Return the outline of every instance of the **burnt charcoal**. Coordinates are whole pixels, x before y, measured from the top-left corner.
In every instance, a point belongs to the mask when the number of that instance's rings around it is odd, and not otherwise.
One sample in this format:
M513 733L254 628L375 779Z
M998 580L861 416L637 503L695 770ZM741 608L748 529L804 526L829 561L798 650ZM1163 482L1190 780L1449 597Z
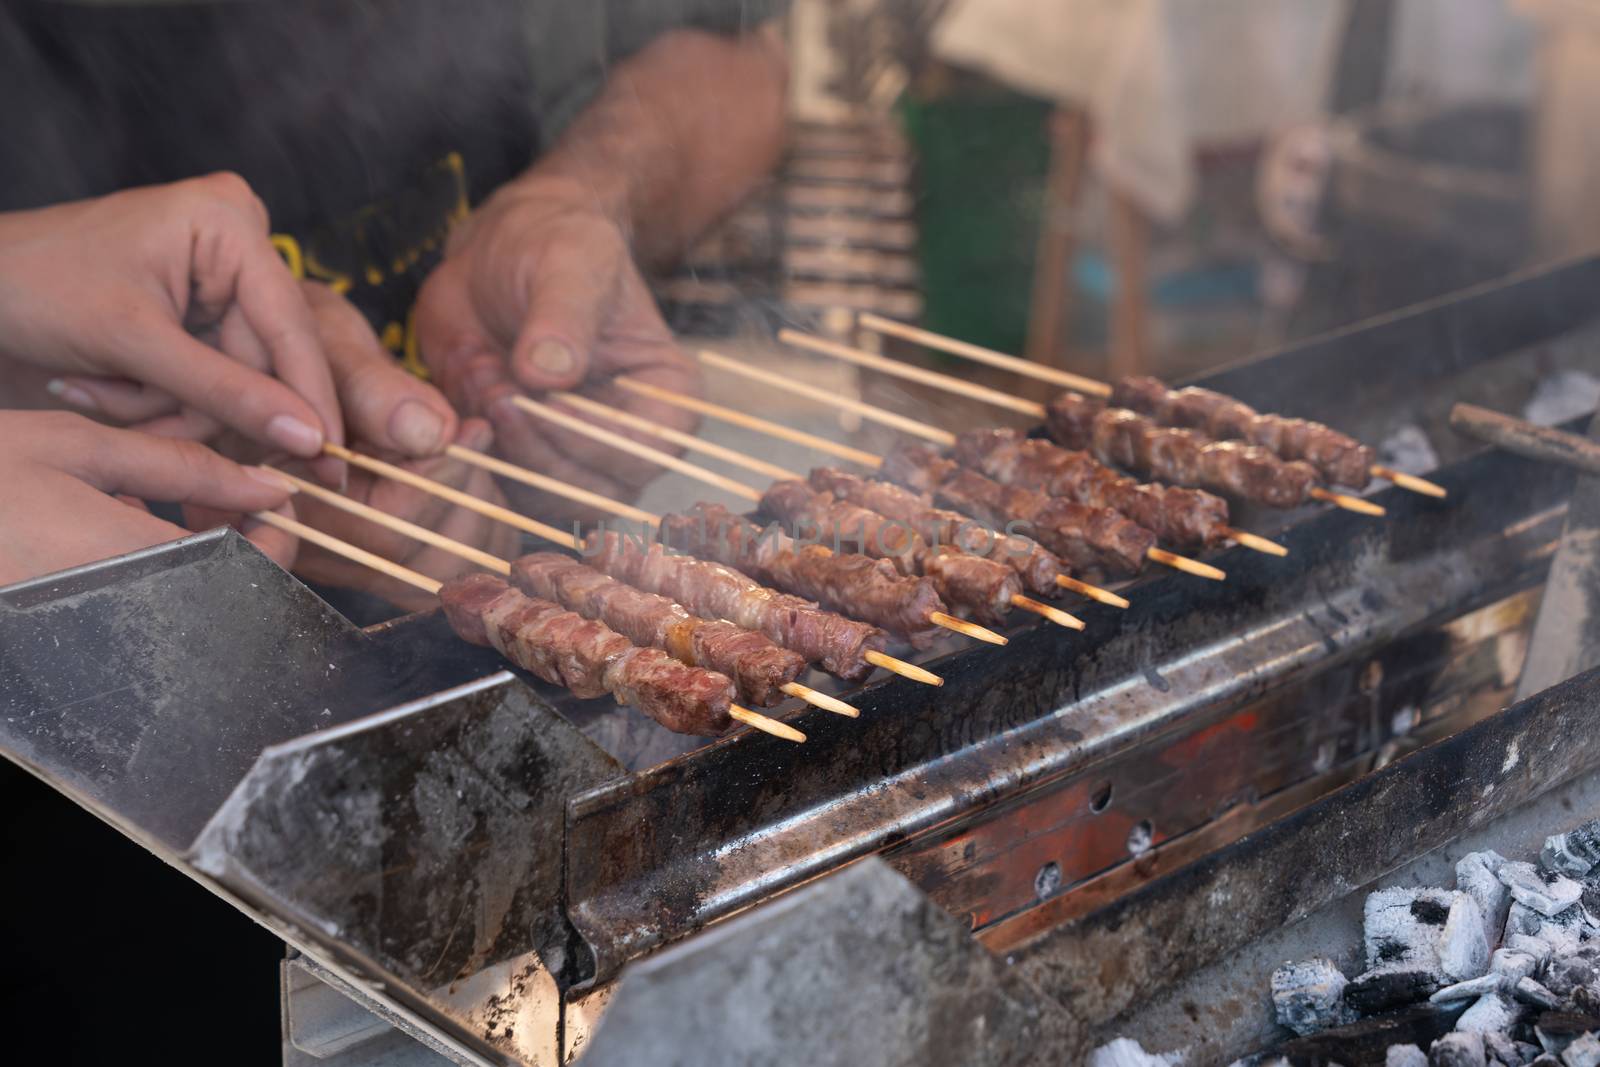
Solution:
M1540 854L1540 861L1546 868L1574 878L1582 878L1600 864L1600 819L1583 825L1565 833L1553 835L1547 839Z
M1564 1012L1546 1012L1536 1017L1534 1029L1539 1043L1547 1052L1558 1053L1562 1051L1577 1038L1592 1031L1600 1031L1600 1017Z
M1415 1044L1392 1045L1387 1049L1384 1067L1428 1067L1428 1056Z
M1444 1035L1431 1046L1428 1057L1429 1067L1486 1067L1486 1058L1483 1039L1480 1034L1460 1031Z
M1507 994L1497 992L1482 997L1463 1013L1456 1025L1458 1029L1479 1033L1494 1033L1508 1031L1528 1014L1528 1008Z
M1479 907L1489 942L1493 944L1499 941L1505 926L1506 914L1511 901L1510 891L1498 877L1497 872L1508 861L1496 852L1490 850L1468 854L1456 864L1457 888L1472 897Z
M1561 1005L1561 1000L1548 989L1530 977L1524 977L1516 980L1511 992L1515 999L1534 1008L1547 1011L1557 1010Z
M1285 964L1273 973L1271 981L1272 995L1277 1022L1303 1036L1353 1021L1354 1015L1343 999L1347 981L1340 970L1328 960L1318 958L1299 963Z
M1543 1053L1529 1063L1528 1067L1564 1067L1561 1060L1556 1056L1549 1053Z
M1460 981L1482 975L1488 967L1490 948L1480 907L1471 895L1464 893L1458 893L1449 910L1441 931L1438 946L1440 969L1447 978Z
M1449 908L1435 899L1427 898L1419 898L1410 904L1410 909L1412 916L1425 925L1444 926L1449 914Z
M1557 872L1541 871L1532 864L1523 862L1507 862L1497 872L1500 879L1510 890L1517 902L1545 917L1554 917L1577 903L1583 892L1582 884Z
M1573 1041L1562 1051L1561 1058L1565 1067L1600 1067L1600 1040L1593 1032L1584 1034Z
M1490 1067L1520 1067L1530 1056L1524 1056L1517 1044L1507 1033L1487 1033L1482 1035L1486 1059ZM1536 1054L1539 1050L1535 1048L1532 1053Z
M1373 1015L1418 1002L1427 998L1441 986L1439 974L1429 970L1411 969L1400 966L1387 966L1368 971L1349 982L1344 989L1345 1002L1356 1011L1365 1015Z
M1576 988L1570 995L1571 1004L1579 1013L1600 1016L1600 992L1590 986Z
M1383 1063L1390 1046L1410 1044L1427 1048L1438 1038L1451 1030L1460 1013L1459 1006L1418 1005L1402 1011L1367 1018L1311 1036L1292 1039L1276 1051L1294 1064L1342 1064L1351 1065Z
M1570 955L1552 959L1546 964L1540 977L1544 986L1557 996L1570 997L1579 988L1595 982L1597 973L1593 962L1580 956Z

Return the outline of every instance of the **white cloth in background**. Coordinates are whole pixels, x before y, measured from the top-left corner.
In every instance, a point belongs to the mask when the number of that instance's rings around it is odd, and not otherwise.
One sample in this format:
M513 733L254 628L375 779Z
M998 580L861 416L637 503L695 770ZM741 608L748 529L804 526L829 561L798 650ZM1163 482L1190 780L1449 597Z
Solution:
M1346 0L955 0L934 32L934 54L951 63L977 69L1025 92L1085 108L1096 124L1092 163L1100 175L1134 197L1154 218L1170 221L1182 217L1194 195L1194 156L1196 147L1246 142L1284 125L1321 114L1346 13Z
M1246 142L1324 113L1349 10L1347 0L954 0L934 32L933 53L950 63L979 70L1021 91L1085 108L1096 125L1091 162L1099 176L1131 195L1154 218L1170 222L1182 216L1194 198L1196 149ZM1532 32L1507 0L1400 0L1386 91L1436 99L1527 98L1532 94ZM1598 7L1594 0L1544 0L1550 4Z

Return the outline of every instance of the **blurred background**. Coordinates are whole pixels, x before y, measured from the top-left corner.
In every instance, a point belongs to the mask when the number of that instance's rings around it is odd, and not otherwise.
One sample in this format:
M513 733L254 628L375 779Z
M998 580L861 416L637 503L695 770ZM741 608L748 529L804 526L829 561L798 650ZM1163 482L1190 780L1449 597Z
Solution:
M793 71L791 155L769 188L708 239L660 291L680 331L711 336L747 331L762 310L840 334L859 309L920 321L939 332L1093 375L1146 372L1179 379L1262 350L1600 244L1600 3L1593 0L794 0L786 22Z

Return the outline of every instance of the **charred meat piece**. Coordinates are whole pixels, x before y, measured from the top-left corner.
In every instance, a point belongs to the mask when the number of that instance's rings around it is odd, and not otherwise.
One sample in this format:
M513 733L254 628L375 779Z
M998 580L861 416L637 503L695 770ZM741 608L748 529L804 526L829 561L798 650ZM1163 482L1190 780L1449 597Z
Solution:
M1047 441L1032 439L1013 429L971 431L960 435L952 454L955 460L1007 486L1027 488L1089 506L1111 508L1154 533L1159 540L1186 547L1207 547L1225 540L1229 514L1225 500L1200 490L1139 483L1101 463L1085 452L1062 448Z
M601 623L587 619L546 600L528 597L499 577L479 573L450 580L439 591L448 621L464 640L496 648L513 663L552 684L562 685L581 698L609 694L622 704L635 707L671 731L708 736L721 735L735 723L729 715L734 693L733 682L724 675L683 664L656 648L641 648Z
M699 503L683 515L667 516L662 522L662 535L669 547L731 566L750 576L877 626L919 648L927 647L941 630L928 619L932 613L946 610L931 579L902 577L890 563L859 555L834 554L820 545L798 546L774 526L765 530L718 505Z
M796 680L807 668L805 657L776 645L766 635L728 622L700 619L669 598L640 590L563 555L537 552L514 561L511 582L527 595L553 601L589 619L601 621L639 645L662 649L681 662L725 674L735 681L741 701L771 708L786 698L781 687Z
M850 681L861 681L876 668L865 658L868 652L886 650L889 636L881 629L820 608L813 602L767 588L730 567L667 551L661 544L651 544L608 530L587 543L585 561L600 570L638 588L670 598L703 619L724 619L762 634L827 671Z
M1286 461L1264 448L1232 441L1216 442L1197 431L1159 426L1149 417L1125 409L1107 408L1105 402L1065 392L1054 399L1048 408L1048 428L1053 439L1068 449L1086 449L1102 462L1168 483L1197 487L1279 508L1293 508L1309 502L1318 480L1318 470L1304 461Z
M825 543L831 539L836 552L846 544L859 548L860 554L892 561L901 573L923 575L934 580L939 595L948 605L967 610L982 622L1001 623L1011 608L1012 598L1022 593L1019 577L1003 563L962 553L950 544L933 549L903 521L891 519L855 505L839 502L829 493L815 491L803 481L776 482L763 497L763 511L795 528L804 523L820 531ZM849 531L847 538L838 531Z
M1055 577L1068 571L1064 563L1034 541L994 530L991 526L958 512L933 506L929 499L905 487L886 481L864 478L833 468L821 467L811 470L809 480L813 488L908 524L933 547L953 546L963 552L1001 562L1017 573L1028 593L1050 597L1060 592Z
M1214 391L1193 387L1173 391L1154 378L1126 378L1115 384L1110 403L1149 416L1162 425L1195 429L1217 441L1240 441L1267 449L1282 460L1309 462L1327 482L1359 488L1368 485L1375 456L1372 449L1325 425L1303 419L1260 413L1248 405Z

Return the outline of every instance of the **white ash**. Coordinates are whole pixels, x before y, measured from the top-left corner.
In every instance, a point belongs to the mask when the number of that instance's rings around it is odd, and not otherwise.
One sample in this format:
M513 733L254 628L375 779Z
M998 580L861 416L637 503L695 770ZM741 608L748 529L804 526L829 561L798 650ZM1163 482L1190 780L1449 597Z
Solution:
M1428 1057L1417 1045L1411 1044L1390 1046L1386 1052L1385 1067L1428 1067Z
M1483 975L1488 967L1490 947L1480 907L1474 897L1464 892L1457 892L1438 940L1438 954L1441 970L1448 979L1463 980Z
M1511 902L1510 891L1498 877L1498 872L1508 861L1493 849L1467 854L1456 865L1457 888L1471 896L1478 904L1483 918L1486 934L1491 944L1498 942L1504 929L1507 911Z
M1341 971L1329 960L1318 958L1299 963L1287 963L1274 971L1271 981L1272 996L1277 1022L1303 1036L1353 1021L1357 1016L1346 1004L1344 997L1347 980Z
M1501 866L1497 874L1501 881L1507 886L1518 903L1546 917L1554 917L1578 902L1583 892L1583 884L1555 871L1541 871L1531 863L1509 862Z
M1576 1039L1561 1052L1562 1063L1569 1067L1600 1067L1600 1038L1593 1033L1586 1033Z
M1379 443L1378 450L1380 460L1386 465L1407 473L1422 474L1437 468L1439 464L1438 456L1425 432L1417 425L1408 423L1399 427Z
M1456 1023L1457 1030L1478 1033L1502 1032L1509 1031L1529 1013L1527 1007L1508 995L1496 992L1482 997L1469 1008Z
M1429 1067L1486 1067L1487 1062L1483 1039L1481 1034L1457 1030L1438 1039L1429 1050Z
M1439 973L1438 939L1457 895L1454 891L1432 888L1393 887L1370 894L1364 905L1364 944L1367 966L1370 971L1395 969L1399 964L1423 971Z
M1175 1067L1183 1062L1183 1052L1156 1054L1146 1052L1140 1043L1128 1038L1118 1038L1094 1050L1089 1059L1089 1067Z
M1524 1044L1520 1045L1507 1034L1490 1032L1483 1035L1486 1058L1491 1067L1520 1067L1536 1057L1541 1051L1537 1046Z
M1441 1004L1472 1000L1482 996L1497 992L1509 994L1515 986L1516 978L1491 972L1487 974L1440 989L1429 997L1431 1002Z
M1508 976L1514 979L1533 975L1539 964L1542 956L1507 945L1497 949L1491 954L1490 969L1492 973ZM1538 946L1543 947L1543 942L1534 942Z
M1540 983L1529 977L1524 977L1516 980L1510 992L1515 999L1536 1009L1552 1011L1562 1006L1562 1000Z
M1600 820L1592 821L1565 833L1557 834L1547 838L1540 855L1541 864L1547 868L1574 878L1582 879L1600 865Z
M1551 960L1544 970L1542 981L1552 994L1562 997L1570 997L1581 987L1593 986L1600 975L1593 960L1580 955L1570 955Z
M1600 401L1600 380L1580 370L1563 370L1540 381L1524 409L1524 418L1538 425L1552 426L1593 412Z

